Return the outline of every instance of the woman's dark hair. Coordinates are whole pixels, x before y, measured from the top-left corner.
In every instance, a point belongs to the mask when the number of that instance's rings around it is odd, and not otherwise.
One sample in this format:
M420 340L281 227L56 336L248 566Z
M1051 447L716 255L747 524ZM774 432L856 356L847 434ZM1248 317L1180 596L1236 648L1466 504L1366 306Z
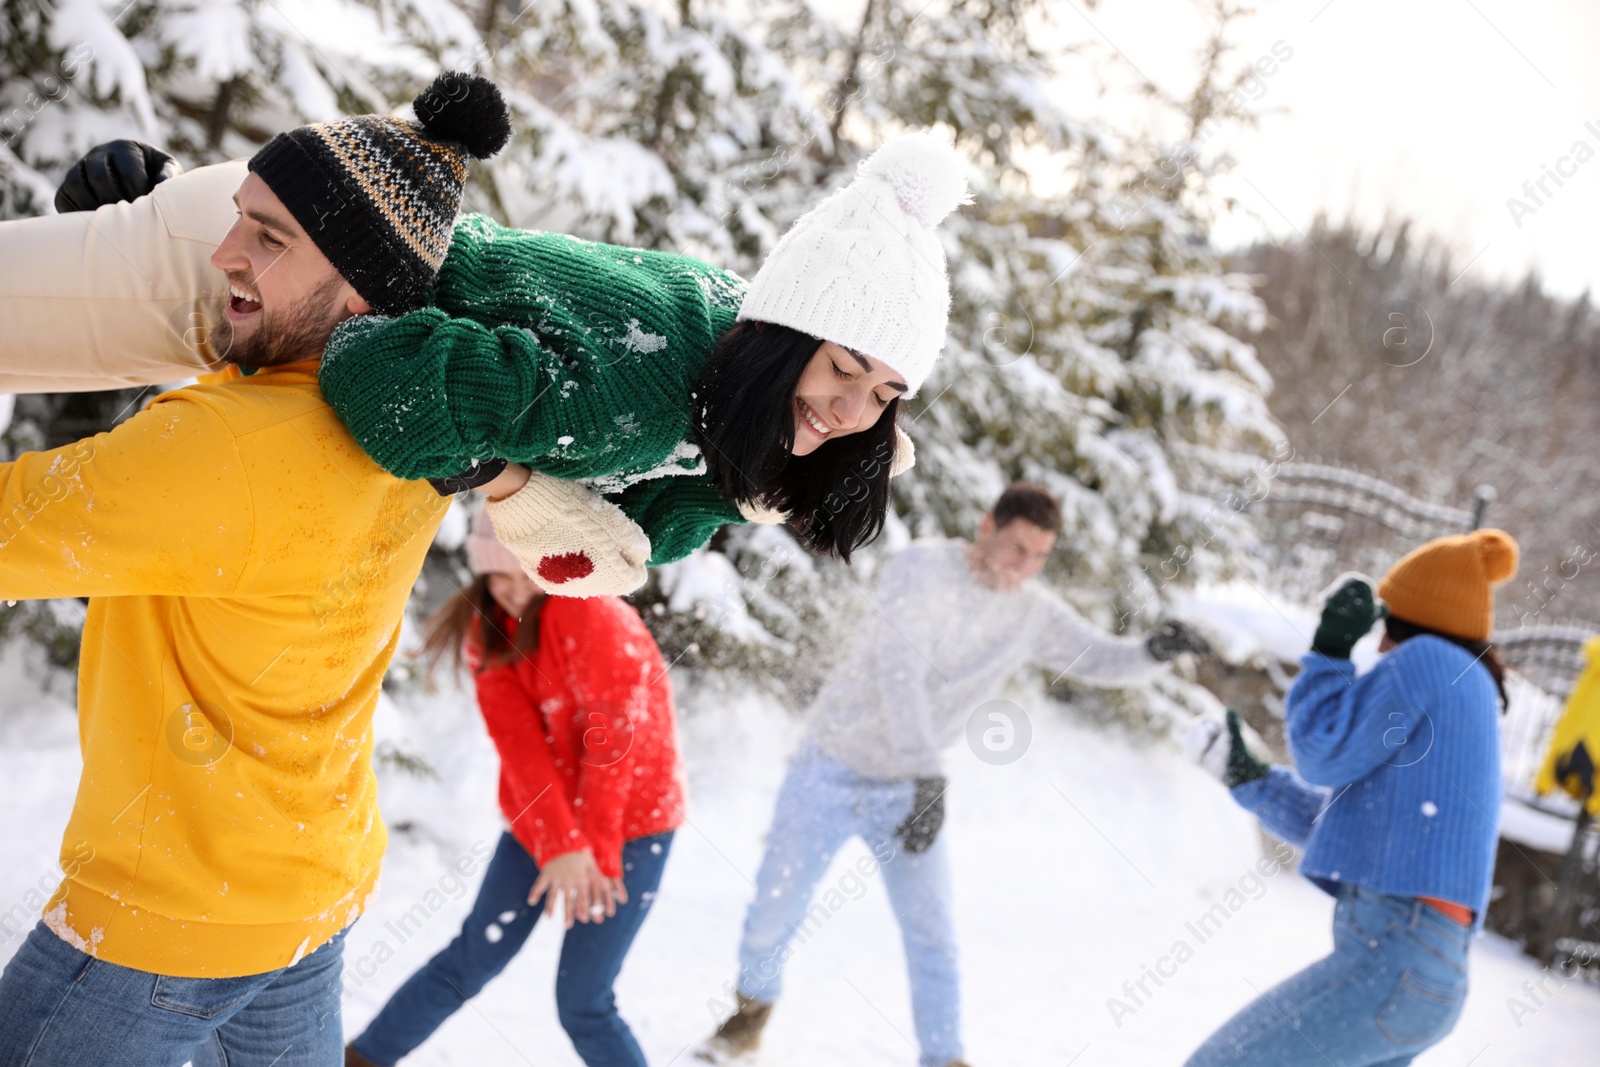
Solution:
M881 532L890 499L889 473L896 446L895 426L901 403L898 396L886 406L872 428L824 443L809 455L794 456L794 393L803 372L823 341L798 330L771 323L748 321L737 324L718 340L694 388L694 431L712 481L726 499L781 510L789 515L788 523L810 549L848 561L852 552L873 540Z
M464 646L469 637L481 642L480 672L528 657L537 649L540 613L545 598L542 594L534 596L513 628L507 614L489 592L488 575L479 575L432 613L424 623L422 649L416 654L424 660L430 675L442 659L448 658L455 672L465 667ZM507 631L514 629L514 636L508 637Z
M1489 642L1479 641L1424 627L1396 617L1391 614L1385 618L1385 630L1388 637L1397 645L1413 637L1421 635L1431 635L1453 643L1473 654L1476 659L1481 661L1489 671L1499 692L1502 714L1508 709L1509 699L1505 686L1506 666L1496 646Z

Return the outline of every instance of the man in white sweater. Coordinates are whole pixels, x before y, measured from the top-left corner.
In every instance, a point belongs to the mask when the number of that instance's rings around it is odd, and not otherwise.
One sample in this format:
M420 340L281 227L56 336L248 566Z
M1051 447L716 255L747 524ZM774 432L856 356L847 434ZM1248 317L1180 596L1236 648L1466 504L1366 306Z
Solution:
M1142 641L1114 638L1093 628L1059 598L1033 581L1055 545L1061 523L1059 505L1045 489L1019 482L1006 490L982 521L977 541L931 540L913 543L886 563L859 631L813 703L807 737L793 758L780 794L741 942L736 1011L697 1052L702 1061L727 1062L755 1048L781 986L782 970L795 941L808 938L820 921L810 899L840 846L859 834L874 854L857 865L879 868L903 933L922 1067L964 1067L948 856L940 831L945 785L940 754L965 733L970 716L1021 667L1034 663L1092 684L1121 687L1147 681L1180 651L1208 652L1205 642L1177 623L1167 623Z

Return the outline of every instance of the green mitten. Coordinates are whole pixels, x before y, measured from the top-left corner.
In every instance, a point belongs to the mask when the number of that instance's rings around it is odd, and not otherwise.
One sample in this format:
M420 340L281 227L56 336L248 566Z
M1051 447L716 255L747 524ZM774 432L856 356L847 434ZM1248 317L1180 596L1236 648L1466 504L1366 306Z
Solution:
M1349 575L1344 577L1333 593L1326 599L1320 620L1310 650L1329 657L1348 659L1354 645L1388 611L1376 600L1371 582L1359 575Z
M1229 738L1228 758L1222 782L1230 789L1247 782L1266 777L1271 766L1256 758L1249 750L1242 735L1240 716L1236 709L1229 708L1226 715Z

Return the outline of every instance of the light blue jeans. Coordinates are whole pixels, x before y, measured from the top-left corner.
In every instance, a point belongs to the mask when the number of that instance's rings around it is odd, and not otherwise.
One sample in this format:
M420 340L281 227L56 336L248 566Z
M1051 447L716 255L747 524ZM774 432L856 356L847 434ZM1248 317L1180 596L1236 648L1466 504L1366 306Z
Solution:
M863 897L880 871L901 931L909 971L914 1021L923 1067L939 1067L961 1058L959 978L952 920L952 891L946 839L943 832L923 854L905 853L893 830L912 810L915 781L871 779L824 755L808 740L794 756L781 789L740 946L738 990L759 1002L775 1000L781 991L783 967L838 912ZM838 849L854 836L861 836L871 852L818 889Z
M1379 894L1357 887L1342 887L1334 916L1335 952L1264 993L1222 1026L1187 1060L1187 1067L1270 1067L1298 1063L1345 1067L1402 1067L1452 1031L1466 997L1469 930L1413 898Z
M99 960L69 945L40 922L0 974L0 1067L121 1067L180 1067L192 1059L194 1067L335 1067L342 1063L341 991L343 931L291 967L246 977L209 979L163 976Z

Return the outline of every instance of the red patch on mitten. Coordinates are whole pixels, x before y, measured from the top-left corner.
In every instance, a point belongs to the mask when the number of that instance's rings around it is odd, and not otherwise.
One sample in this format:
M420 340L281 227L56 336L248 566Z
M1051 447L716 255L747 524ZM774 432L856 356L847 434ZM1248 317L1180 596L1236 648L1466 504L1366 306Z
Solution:
M575 552L541 558L537 570L540 577L551 584L559 584L589 576L594 570L594 564L584 552Z

